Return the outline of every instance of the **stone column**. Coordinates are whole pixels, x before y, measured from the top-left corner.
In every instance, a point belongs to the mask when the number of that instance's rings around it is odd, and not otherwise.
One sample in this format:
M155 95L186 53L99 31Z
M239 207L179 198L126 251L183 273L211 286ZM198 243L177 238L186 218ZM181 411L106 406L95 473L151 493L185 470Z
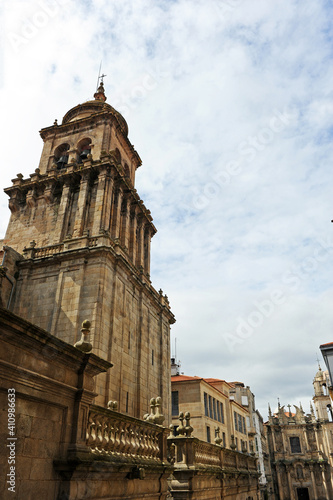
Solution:
M130 199L128 195L126 195L124 199L122 204L121 221L121 232L120 237L122 246L126 248L127 250L129 249L130 231Z
M313 486L314 496L316 498L318 497L316 483L314 472L314 469L313 465L309 465L310 472L311 476L311 481Z
M137 267L144 267L144 222L142 216L138 215L137 230L137 250L136 263Z
M151 232L149 224L147 224L145 228L144 237L144 268L147 273L150 274L150 254L151 236Z
M121 209L123 197L123 190L122 186L119 186L115 197L115 203L113 207L112 220L111 234L114 239L119 239L120 237L120 229L121 213Z
M137 214L137 205L134 205L131 210L130 219L130 232L129 247L129 251L130 257L132 261L135 265L136 261L137 245L137 221L138 223Z
M105 206L104 208L105 198L106 183L107 171L107 166L102 166L98 178L98 183L96 199L94 217L92 232L92 236L97 236L104 229L103 224L103 216L105 212Z
M69 212L70 200L71 196L70 195L71 180L68 176L64 182L61 199L58 211L57 221L53 235L53 243L60 243L64 239L65 223L68 218Z
M112 212L112 208L114 201L114 177L110 174L109 174L106 179L106 188L104 204L105 205L104 210L103 220L102 224L106 231L111 232L111 226L112 222L111 220Z
M77 210L75 216L75 220L73 232L73 237L81 237L84 229L85 218L86 212L87 200L89 189L89 171L84 171L82 175L80 183L80 189L77 207Z

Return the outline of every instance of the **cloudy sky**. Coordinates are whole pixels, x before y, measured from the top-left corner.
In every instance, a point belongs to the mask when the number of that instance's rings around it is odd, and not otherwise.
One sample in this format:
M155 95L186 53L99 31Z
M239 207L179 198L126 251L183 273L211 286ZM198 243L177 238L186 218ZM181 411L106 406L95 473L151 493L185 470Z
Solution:
M156 289L162 288L169 297L177 322L172 328L172 343L177 339L177 354L185 374L242 381L254 391L258 407L266 419L267 403L298 404L300 399L308 412L320 343L333 341L332 279L333 275L332 136L333 127L332 3L327 1L259 0L37 0L6 0L1 4L0 65L1 138L1 188L8 187L18 172L26 177L36 169L43 144L37 131L62 119L67 110L93 96L101 59L108 102L124 115L129 125L129 135L144 163L137 173L136 188L151 212L158 230L152 244L152 281ZM4 235L8 220L7 196L0 192L0 237Z

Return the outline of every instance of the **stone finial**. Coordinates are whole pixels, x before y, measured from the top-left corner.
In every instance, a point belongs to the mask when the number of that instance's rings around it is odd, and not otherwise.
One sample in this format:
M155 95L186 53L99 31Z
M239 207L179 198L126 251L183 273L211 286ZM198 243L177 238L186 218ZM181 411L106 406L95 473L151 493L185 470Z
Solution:
M268 407L269 417L272 417L272 413L271 408L269 403L268 402Z
M145 420L149 422L155 423L154 422L155 418L155 414L156 400L155 398L151 398L150 402L150 406L151 410L150 414L145 414L143 418Z
M230 436L231 440L230 448L233 450L235 450L236 449L235 438L233 434Z
M89 336L91 324L89 320L84 320L82 324L81 333L82 333L81 338L79 341L74 344L74 348L75 347L83 352L87 353L91 352L92 348L92 344L89 341Z
M169 425L170 434L169 438L174 438L175 436L176 438L175 433L174 425L172 424Z
M102 79L100 83L100 84L97 90L94 95L95 100L97 100L105 102L107 98L106 99L104 85Z
M155 410L154 423L158 425L162 425L165 419L164 415L160 412L161 407L162 405L162 401L161 397L157 397L155 401Z
M186 412L185 415L185 423L186 421L185 430L184 428L186 437L191 437L191 435L193 431L193 427L191 426L190 419L190 412Z
M112 401L110 400L107 404L107 408L110 410L117 411L118 409L118 402L116 401Z
M54 126L58 126L58 122L56 118L54 121Z
M185 428L183 424L184 418L184 414L185 413L181 412L179 414L180 425L177 427L177 431L178 435L183 436L185 433Z
M215 438L214 440L215 444L220 445L221 445L222 441L222 438L220 436L220 427L216 427L215 432Z

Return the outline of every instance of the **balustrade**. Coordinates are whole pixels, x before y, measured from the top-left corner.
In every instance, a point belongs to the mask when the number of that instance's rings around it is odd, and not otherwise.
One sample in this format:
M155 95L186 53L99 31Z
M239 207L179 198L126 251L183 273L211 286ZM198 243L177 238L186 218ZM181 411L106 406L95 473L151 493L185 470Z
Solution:
M145 421L133 418L108 409L92 406L89 413L86 437L86 444L94 454L112 457L120 461L124 461L136 459L159 462L165 460L163 447L160 446L164 439L165 429Z

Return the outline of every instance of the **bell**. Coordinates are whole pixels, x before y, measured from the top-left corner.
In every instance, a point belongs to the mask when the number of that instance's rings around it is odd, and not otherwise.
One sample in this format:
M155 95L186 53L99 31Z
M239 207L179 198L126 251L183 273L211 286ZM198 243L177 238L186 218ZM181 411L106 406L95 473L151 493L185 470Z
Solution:
M80 154L80 159L82 160L87 159L87 158L90 153L90 149L84 149Z
M68 156L64 155L65 156L61 156L56 163L58 169L62 168L67 164L68 160Z

